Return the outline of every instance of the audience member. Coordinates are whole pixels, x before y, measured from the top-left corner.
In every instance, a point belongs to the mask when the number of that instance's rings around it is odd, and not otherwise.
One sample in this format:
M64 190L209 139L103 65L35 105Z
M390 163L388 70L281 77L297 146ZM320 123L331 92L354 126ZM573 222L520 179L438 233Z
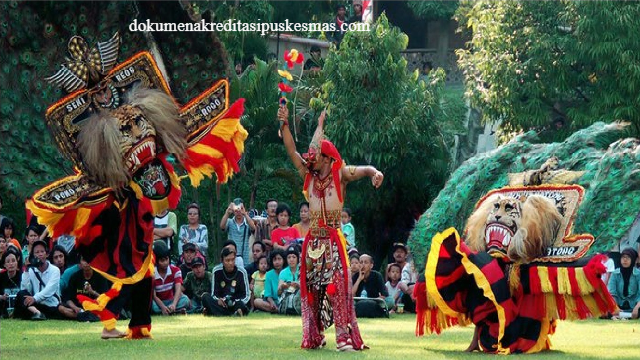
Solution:
M50 262L54 265L59 268L61 276L64 273L67 267L68 255L64 248L59 245L55 245L52 250L49 257Z
M346 26L348 23L345 16L346 14L346 10L345 6L340 4L336 8L335 29L332 33L330 41L335 44L336 48L339 49L340 44L346 32Z
M611 256L611 252L607 252L606 254L607 256L606 260L602 262L606 269L606 273L603 274L601 278L603 282L607 285L611 276L611 275L615 270L615 262L613 258Z
M193 243L186 243L182 245L182 255L179 259L177 265L180 269L184 278L186 275L192 271L193 261L197 258L201 259L205 267L205 271L207 268L207 264L206 260L203 255L197 252L197 246Z
M431 62L427 61L422 64L421 74L420 72L419 80L421 80L428 84L430 81L430 74L433 69L433 65Z
M67 253L66 262L65 261L66 268L69 268L70 266L78 264L80 260L80 256L75 248L75 237L72 235L61 235L54 239L53 238L53 243L54 247L57 245L61 246Z
M305 74L314 74L322 70L324 64L324 60L321 56L321 48L316 45L312 45L310 49L310 58L307 59L303 67Z
M4 253L7 249L7 242L2 234L0 232L0 259ZM0 264L0 266L1 268L3 264Z
M286 256L287 266L279 274L278 295L280 299L280 305L278 311L278 313L286 315L301 315L300 285L299 262L300 256L295 246L289 246L286 252Z
M213 275L212 295L205 294L202 299L205 310L207 315L220 316L227 316L232 315L241 316L248 315L248 310L247 305L250 299L250 295L248 278L244 268L238 267L235 262L236 252L230 247L223 247L221 254L222 266L214 268Z
M398 308L398 304L400 303L402 292L399 286L400 282L401 273L402 269L397 263L390 263L387 268L387 276L385 286L389 295L386 299L388 309L390 309L390 313L395 312ZM402 307L403 310L403 304Z
M637 320L640 307L640 270L634 267L638 254L633 248L627 248L622 250L620 260L621 264L620 268L615 270L612 274L608 284L608 289L621 311L631 312L631 317Z
M241 198L236 198L228 206L220 222L220 227L222 230L227 232L227 239L234 241L238 250L238 257L242 258L244 263L250 263L250 234L256 231L256 226L253 220L248 215ZM233 218L229 217L233 214Z
M292 226L294 228L299 232L301 238L305 238L309 230L310 226L310 222L309 203L305 201L300 204L299 209L299 213L300 221Z
M276 210L278 206L278 202L274 199L270 199L266 201L266 218L256 219L256 228L255 241L261 241L265 244L268 254L273 248L271 234L274 229L278 227L278 223L276 215Z
M39 240L40 235L38 232L38 228L32 225L27 228L26 241L22 248L22 251L24 263L25 266L29 266L32 259L29 256L33 254L32 247L35 241ZM48 245L47 250L48 252Z
M352 248L348 251L348 253L350 264L350 271L351 277L360 273L361 266L359 258L360 258L360 255L357 250L358 249Z
M360 257L361 268L360 272L352 277L353 286L352 289L353 296L362 299L356 299L355 305L356 315L359 317L383 317L388 314L385 300L389 296L381 274L373 268L374 263L372 257L363 253Z
M290 227L289 222L291 211L290 207L284 203L280 203L277 208L276 213L279 227L272 231L271 237L274 249L278 249L284 251L286 251L289 246L293 244L297 244L297 239L300 238L300 234L297 229Z
M245 269L249 278L251 278L254 273L259 270L259 260L262 256L266 256L266 246L260 241L255 241L252 246L252 257L254 261L248 265L245 266Z
M13 246L9 246L0 259L4 271L0 273L0 316L4 318L11 316L13 312L15 305L16 296L20 290L20 286L22 278L22 260L20 251Z
M177 231L177 217L175 213L171 212L166 208L164 211L156 215L154 219L154 228L153 232L154 236L154 241L161 240L165 242L170 252L177 253L174 249L173 239Z
M234 241L230 240L228 240L223 243L223 248L228 248L232 250L237 253L237 247ZM235 256L235 263L238 267L243 269L243 271L245 267L244 263L243 258L238 256ZM221 263L214 268L214 271L218 268L222 267L224 265Z
M404 306L404 311L415 313L415 302L412 297L414 286L417 280L417 274L414 268L413 262L408 260L409 248L403 243L398 242L393 244L392 248L394 261L402 267L400 285L399 285L402 292L401 302Z
M347 246L348 248L356 246L355 239L355 229L351 223L351 213L352 215L350 208L344 207L341 214L341 228L347 242Z
M354 0L352 6L353 6L354 14L348 21L348 23L362 22L363 12L362 4L362 0Z
M156 314L169 315L177 313L185 313L190 304L189 298L182 294L182 282L183 284L182 274L179 267L170 264L170 257L169 250L166 246L163 241L155 241L153 250L156 260L155 274L153 283L154 287L152 307L152 313Z
M7 244L12 243L17 247L22 250L22 246L18 240L14 236L14 225L13 220L5 216L0 225L0 235L3 236ZM26 259L25 255L22 259Z
M66 289L63 293L63 305L72 310L70 318L74 318L82 322L96 322L100 320L96 315L90 312L85 312L77 296L82 295L95 300L103 293L109 290L111 283L100 274L94 271L85 259L81 259L79 265L80 270L72 275Z
M257 260L258 266L258 270L253 273L250 277L250 289L252 292L252 297L251 302L252 308L256 309L255 304L255 299L263 299L265 286L266 274L268 270L268 261L265 255L261 255Z
M202 258L197 257L192 261L191 270L186 276L182 286L183 292L191 301L191 313L202 313L203 307L202 297L206 294L212 294L212 273L205 270L204 262Z
M60 302L58 295L60 276L60 270L51 264L47 259L48 245L42 240L36 240L32 245L33 258L32 262L22 278L21 288L16 297L16 302L14 312L14 317L18 318L36 320L44 320L48 318L62 318L58 309Z
M200 253L206 258L208 249L208 230L206 225L200 224L200 208L195 202L187 206L188 224L182 225L179 232L180 244L183 245L188 242L196 244ZM182 245L179 248L179 255L182 255Z
M255 299L254 304L254 308L264 311L273 313L277 312L279 303L278 289L279 285L279 275L283 269L284 261L284 253L278 249L271 252L269 259L271 269L266 273L264 295L262 299Z

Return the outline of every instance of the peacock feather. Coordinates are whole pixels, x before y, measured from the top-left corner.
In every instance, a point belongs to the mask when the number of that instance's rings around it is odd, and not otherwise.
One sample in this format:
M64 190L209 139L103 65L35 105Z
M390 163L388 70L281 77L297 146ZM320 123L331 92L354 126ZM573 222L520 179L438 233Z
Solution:
M625 127L621 124L611 124L597 123L588 128L578 131L561 143L540 144L536 133L531 131L490 152L479 154L463 163L452 175L429 209L423 214L411 235L409 241L417 263L423 266L434 234L452 226L462 232L478 200L490 190L509 185L509 173L517 173L539 168L551 155L560 158L560 168L585 173L574 181L585 188L585 196L576 216L573 233L592 233L596 239L589 252L609 251L625 238L634 221L640 212L640 139L622 139Z

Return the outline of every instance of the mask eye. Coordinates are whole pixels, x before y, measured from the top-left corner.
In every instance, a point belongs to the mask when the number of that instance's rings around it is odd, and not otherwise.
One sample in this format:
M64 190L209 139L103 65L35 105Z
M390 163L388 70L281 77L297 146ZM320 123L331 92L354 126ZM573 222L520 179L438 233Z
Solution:
M509 211L513 210L513 206L511 204L507 204L505 207L506 212L507 211Z
M494 205L494 209L497 209L495 210L499 209L500 205L499 203L495 203Z

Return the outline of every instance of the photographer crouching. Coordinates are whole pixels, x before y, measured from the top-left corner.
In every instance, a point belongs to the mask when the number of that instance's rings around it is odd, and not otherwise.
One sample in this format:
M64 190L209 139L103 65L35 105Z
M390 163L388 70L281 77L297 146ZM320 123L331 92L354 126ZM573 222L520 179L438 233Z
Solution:
M16 296L16 301L14 313L14 318L18 318L36 320L45 320L48 318L62 318L58 308L60 304L60 299L58 295L60 279L60 270L55 266L51 265L47 259L48 251L48 245L42 240L36 240L32 246L32 252L29 257L33 259L24 275L21 284L21 289Z
M206 315L221 316L231 316L229 315L241 316L248 315L249 311L247 305L250 299L250 295L248 278L245 269L237 267L235 263L236 251L229 247L224 247L221 252L222 266L216 266L213 271L213 288L212 295L207 294L203 295L202 299L204 310Z

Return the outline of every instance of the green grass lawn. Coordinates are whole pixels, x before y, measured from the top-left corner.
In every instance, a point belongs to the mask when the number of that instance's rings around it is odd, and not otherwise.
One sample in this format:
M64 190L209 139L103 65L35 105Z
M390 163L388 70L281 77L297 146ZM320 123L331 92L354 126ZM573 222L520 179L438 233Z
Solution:
M13 320L0 320L0 358L5 359L150 359L304 359L311 358L372 359L460 359L490 357L479 353L469 354L463 352L472 336L472 327L446 330L441 336L414 337L415 317L410 314L392 315L392 319L360 319L359 323L364 340L372 348L361 353L342 354L335 351L335 340L333 327L327 331L327 347L320 350L306 351L299 348L301 340L301 322L299 318L271 315L261 313L242 318L215 318L196 315L153 318L153 341L101 340L99 336L102 326L98 323L81 323L51 320L40 322ZM640 359L640 321L589 320L580 322L560 322L556 333L552 338L554 350L532 355L517 355L537 359ZM117 325L121 330L125 330L127 322L123 321Z

